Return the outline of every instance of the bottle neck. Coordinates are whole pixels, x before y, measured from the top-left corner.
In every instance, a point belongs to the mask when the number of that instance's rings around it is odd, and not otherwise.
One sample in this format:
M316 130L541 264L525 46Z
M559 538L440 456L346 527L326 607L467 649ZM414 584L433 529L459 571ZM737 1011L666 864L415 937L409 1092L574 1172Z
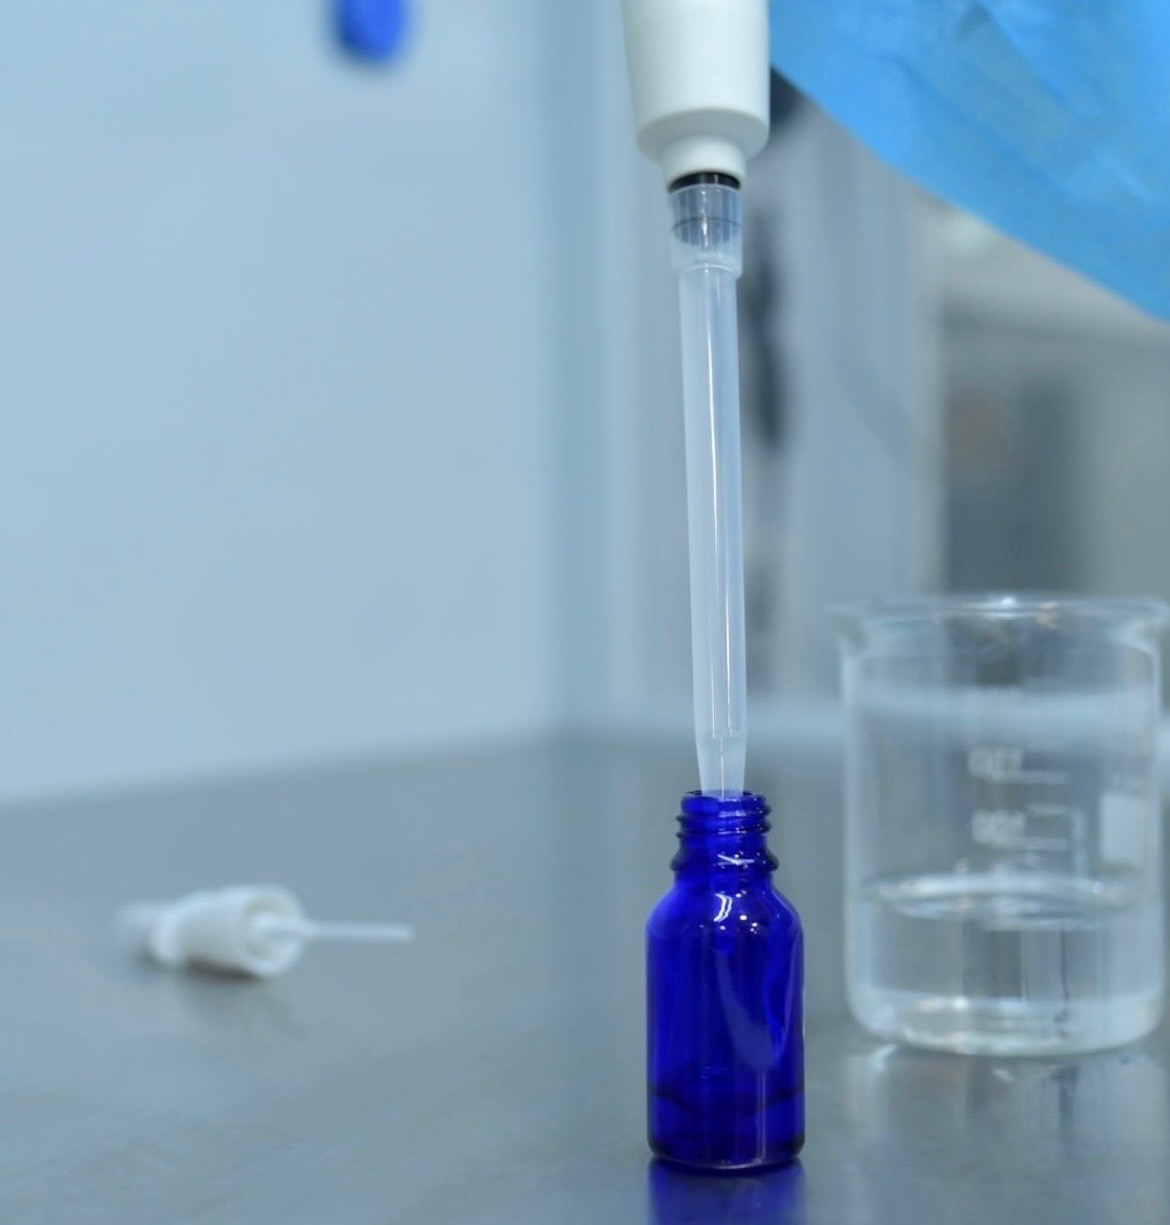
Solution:
M670 863L679 881L698 881L712 876L768 879L778 863L767 847L769 805L764 797L748 792L736 795L721 796L692 792L683 797L679 817L679 849Z

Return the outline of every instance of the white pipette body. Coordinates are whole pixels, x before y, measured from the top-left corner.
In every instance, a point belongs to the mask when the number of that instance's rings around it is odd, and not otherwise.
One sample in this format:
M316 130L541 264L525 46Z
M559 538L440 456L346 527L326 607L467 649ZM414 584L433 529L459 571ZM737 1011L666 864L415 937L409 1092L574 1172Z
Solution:
M742 183L748 159L765 146L769 130L769 29L767 0L622 0L625 40L635 121L641 150L659 166L668 189L688 175L718 172Z

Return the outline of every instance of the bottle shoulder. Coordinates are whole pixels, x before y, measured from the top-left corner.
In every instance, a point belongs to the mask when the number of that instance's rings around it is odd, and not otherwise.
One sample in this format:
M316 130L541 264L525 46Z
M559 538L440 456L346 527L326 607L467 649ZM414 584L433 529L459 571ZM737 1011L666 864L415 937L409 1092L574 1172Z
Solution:
M799 914L792 905L775 887L770 879L747 882L711 879L701 882L677 882L653 907L647 923L647 931L652 935L687 927L745 923L756 929L770 928L780 931L800 931Z

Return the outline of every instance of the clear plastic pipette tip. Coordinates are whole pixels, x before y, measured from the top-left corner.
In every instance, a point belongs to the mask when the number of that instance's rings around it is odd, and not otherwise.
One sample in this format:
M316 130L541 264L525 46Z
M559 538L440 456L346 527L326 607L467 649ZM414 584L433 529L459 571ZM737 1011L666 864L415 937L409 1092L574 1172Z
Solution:
M678 279L686 459L695 735L701 790L710 795L737 795L743 793L746 751L746 687L741 458L736 282L742 266L741 205L738 189L725 182L701 182L672 190L672 260Z
M700 782L702 793L722 798L741 795L744 790L744 781L746 770L746 735L723 739L710 739L696 735L696 744Z
M288 918L274 914L260 913L251 922L252 929L262 936L311 941L336 941L378 943L405 943L415 940L415 930L411 925L356 922L335 922Z

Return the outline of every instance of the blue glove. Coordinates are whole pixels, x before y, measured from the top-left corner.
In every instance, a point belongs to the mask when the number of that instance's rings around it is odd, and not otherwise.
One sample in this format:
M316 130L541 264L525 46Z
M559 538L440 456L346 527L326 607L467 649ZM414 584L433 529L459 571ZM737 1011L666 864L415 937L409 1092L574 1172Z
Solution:
M883 158L933 192L983 217L991 224L1073 267L1156 315L1170 319L1170 0L771 0L772 64Z

